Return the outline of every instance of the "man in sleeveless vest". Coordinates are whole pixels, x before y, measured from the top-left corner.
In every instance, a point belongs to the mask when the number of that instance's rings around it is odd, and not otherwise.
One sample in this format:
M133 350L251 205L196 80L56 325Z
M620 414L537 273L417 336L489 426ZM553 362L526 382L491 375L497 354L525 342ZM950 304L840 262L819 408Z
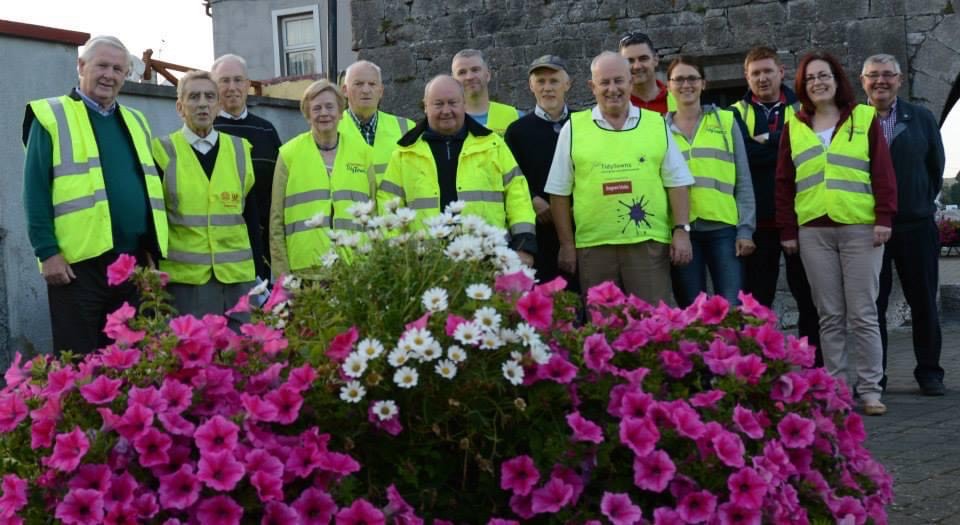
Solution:
M756 202L757 227L754 233L755 252L744 259L744 291L750 293L763 305L772 307L776 294L782 250L775 215L775 174L780 138L784 124L800 106L795 93L783 84L784 67L775 49L764 46L757 46L748 51L744 63L744 72L749 88L743 98L729 108L738 113L745 124L748 132L745 142ZM800 256L796 254L784 254L787 284L798 308L798 335L807 337L809 343L817 348L818 362L823 365L819 350L819 318Z
M560 243L558 262L561 269L571 273L579 269L581 289L585 292L604 281L612 281L625 291L653 304L672 301L670 264L689 264L692 255L689 234L689 188L694 181L679 150L660 115L631 105L629 99L631 76L628 60L610 51L597 55L591 64L592 79L588 82L598 104L592 109L574 113L561 130L545 189L551 196L550 204Z
M939 258L939 235L934 216L936 209L935 198L942 188L945 157L943 143L936 119L930 111L896 96L901 83L901 67L894 55L878 54L865 59L860 79L870 104L876 109L884 136L889 146L897 183L898 210L893 220L893 232L885 247L880 279L878 301L878 318L883 350L883 366L886 370L887 346L886 311L891 290L894 264L911 311L911 327L916 364L914 375L923 395L940 396L945 395L944 370L940 365L942 338L937 306Z
M424 96L426 119L420 122L400 140L399 146L394 152L377 194L378 207L382 209L392 200L399 199L401 204L416 211L415 227L423 227L423 220L439 214L451 201L465 202L463 214L480 216L489 224L507 230L510 236L510 247L516 250L525 264L532 267L536 250L535 215L526 180L509 149L500 136L481 126L464 112L464 88L451 76L439 75L426 84Z
M374 169L377 185L381 182L392 152L397 146L397 141L415 125L410 119L380 111L379 106L383 96L383 89L381 68L372 62L361 60L350 65L346 70L341 88L346 96L348 105L338 127L339 132L360 138L374 149Z
M150 127L141 112L117 103L117 97L130 67L130 56L124 45L113 36L97 36L88 41L78 61L79 83L68 95L29 102L23 120L23 140L27 150L24 171L24 203L30 240L47 286L55 353L66 350L84 354L111 343L102 332L107 316L125 302L137 304L137 291L131 282L117 287L108 286L106 268L123 253L135 255L141 264L149 264L167 251L167 225L161 185L150 150Z
M490 100L488 86L491 78L491 74L481 51L473 49L464 49L454 55L451 66L453 77L463 86L465 97L465 110L475 121L502 136L510 124L522 116L516 107Z
M656 69L660 59L648 34L636 31L623 35L618 44L620 55L627 59L632 77L630 101L636 107L653 111L662 115L677 110L676 101L665 84L656 78Z
M259 236L250 234L258 220L257 200L252 192L255 180L249 142L242 138L215 131L213 123L219 109L218 86L209 73L193 70L181 78L177 88L177 110L185 124L181 129L154 141L153 152L163 176L163 184L170 234L168 254L159 267L171 277L168 289L174 297L174 305L181 314L191 314L198 317L209 313L222 315L236 304L237 300L250 289L256 277L251 244L260 242ZM243 318L231 317L231 324L235 329Z
M253 189L259 215L257 223L252 225L251 238L256 234L261 240L253 246L257 275L264 279L270 277L268 242L268 222L272 188L272 180L281 140L275 127L271 122L250 112L247 106L247 102L250 85L245 58L237 55L225 54L216 59L211 67L211 74L218 86L221 109L214 122L214 130L245 139L252 145L251 155L256 182ZM263 251L258 250L262 245Z

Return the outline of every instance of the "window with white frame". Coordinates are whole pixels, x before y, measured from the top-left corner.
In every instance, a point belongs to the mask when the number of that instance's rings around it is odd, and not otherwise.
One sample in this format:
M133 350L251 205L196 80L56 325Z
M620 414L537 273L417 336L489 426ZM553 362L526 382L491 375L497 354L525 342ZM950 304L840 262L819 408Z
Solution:
M279 76L298 76L322 73L321 40L319 15L317 5L289 9L273 10L272 15L274 26L275 74Z

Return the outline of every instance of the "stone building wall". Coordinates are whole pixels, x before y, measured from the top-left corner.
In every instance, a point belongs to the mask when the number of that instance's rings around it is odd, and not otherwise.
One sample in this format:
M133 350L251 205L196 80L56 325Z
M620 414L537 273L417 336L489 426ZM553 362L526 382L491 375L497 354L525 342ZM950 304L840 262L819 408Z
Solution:
M960 66L960 0L583 0L468 0L448 3L429 0L355 0L352 4L354 47L360 57L382 65L386 90L384 109L413 117L421 117L420 104L424 82L435 74L448 73L452 55L464 47L483 49L493 72L491 91L493 98L528 108L534 104L525 80L527 65L538 56L551 53L567 59L575 83L570 98L576 107L592 102L586 86L591 58L604 49L616 50L618 38L628 30L641 30L650 35L661 54L662 67L678 52L704 57L708 78L714 87L742 87L742 57L751 46L763 43L777 48L783 56L789 83L800 55L813 48L824 48L841 58L854 81L865 56L883 51L897 56L909 74L903 92L938 114Z

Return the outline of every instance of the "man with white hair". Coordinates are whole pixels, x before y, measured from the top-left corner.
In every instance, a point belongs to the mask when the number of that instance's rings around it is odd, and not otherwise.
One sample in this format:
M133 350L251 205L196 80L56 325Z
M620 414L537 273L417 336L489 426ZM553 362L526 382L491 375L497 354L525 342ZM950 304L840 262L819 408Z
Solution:
M558 267L569 274L579 270L582 292L606 281L612 281L625 291L653 304L671 301L671 263L682 265L689 263L692 256L689 220L689 189L694 180L663 119L654 111L638 108L630 103L631 75L628 59L607 50L593 59L588 84L598 104L594 108L574 113L561 130L544 191L550 195L550 208L560 242Z
M162 187L150 150L151 131L143 114L116 101L130 67L131 57L122 42L113 36L98 36L88 40L78 61L79 85L64 96L34 100L27 105L23 123L23 141L27 149L24 170L24 200L29 236L47 285L55 353L65 350L86 354L110 343L102 332L107 315L125 303L138 303L137 289L130 282L111 287L107 281L107 267L122 254L134 255L140 264L148 264L167 253L167 226Z
M481 51L474 49L464 49L454 55L451 66L453 77L463 86L465 97L465 110L475 121L502 136L504 135L508 126L522 116L516 107L490 100L488 86L492 75Z
M897 213L894 218L893 233L885 245L877 303L885 371L887 354L887 336L885 315L892 286L892 267L895 263L905 297L911 310L914 351L917 363L914 374L923 395L940 396L945 395L944 370L939 363L942 341L937 306L939 255L939 233L934 217L936 210L935 199L942 187L945 158L942 140L935 117L930 111L897 96L902 80L900 66L894 55L878 54L868 57L864 62L860 79L870 104L874 106L891 153L897 182ZM881 384L885 385L885 375Z
M348 105L338 127L340 133L347 133L358 136L374 149L374 170L378 184L382 179L391 155L399 140L415 124L411 120L378 110L383 96L383 89L381 68L372 62L362 60L352 64L346 69L341 87L346 96Z
M211 67L211 74L218 86L221 109L213 124L216 130L246 139L252 146L252 157L256 181L253 191L257 204L259 219L255 231L251 232L251 236L258 235L261 241L254 244L254 255L257 275L265 279L269 277L269 250L261 251L260 246L269 246L269 214L274 171L279 149L282 144L276 129L271 122L250 112L247 106L250 83L247 71L246 61L238 55L226 54L216 59Z

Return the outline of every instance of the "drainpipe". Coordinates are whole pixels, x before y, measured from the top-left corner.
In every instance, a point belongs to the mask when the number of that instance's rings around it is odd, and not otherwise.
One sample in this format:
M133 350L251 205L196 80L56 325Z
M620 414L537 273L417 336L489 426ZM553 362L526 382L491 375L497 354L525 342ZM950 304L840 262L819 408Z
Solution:
M338 58L337 39L338 41L337 29L338 25L337 14L337 6L338 0L327 0L328 10L328 73L327 78L333 82L337 81L339 70L337 56Z

